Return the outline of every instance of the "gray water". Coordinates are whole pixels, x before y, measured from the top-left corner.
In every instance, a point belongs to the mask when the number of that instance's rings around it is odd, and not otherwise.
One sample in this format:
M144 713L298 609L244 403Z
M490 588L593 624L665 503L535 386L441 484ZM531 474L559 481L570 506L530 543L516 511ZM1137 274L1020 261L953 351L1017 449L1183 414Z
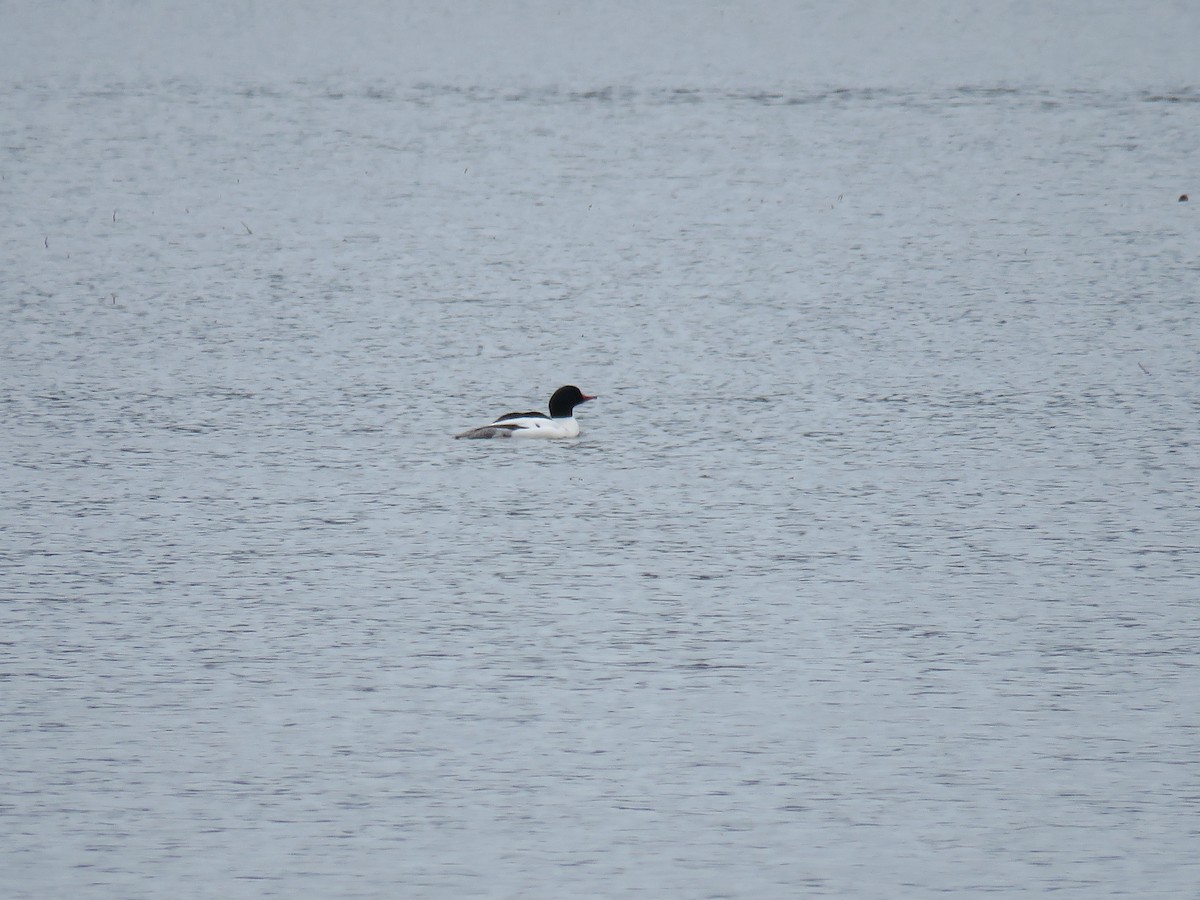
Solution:
M394 4L6 4L0 40L0 535L0 889L5 897L732 897L1006 895L1200 896L1200 623L1200 343L1197 149L1200 139L1200 12L1191 4L878 4L459 4L446 11ZM537 408L563 382L601 396L579 410L583 437L566 443L454 442L452 434L510 409Z

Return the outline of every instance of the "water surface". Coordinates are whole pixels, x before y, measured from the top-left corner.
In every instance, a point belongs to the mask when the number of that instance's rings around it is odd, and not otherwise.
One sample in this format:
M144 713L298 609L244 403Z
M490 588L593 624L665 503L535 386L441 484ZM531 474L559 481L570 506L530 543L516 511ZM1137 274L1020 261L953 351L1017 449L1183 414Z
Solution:
M1196 889L1198 476L1197 279L1194 156L1200 109L1194 55L1174 53L1192 10L1162 2L1141 15L1089 4L1074 58L1017 37L1056 32L1063 12L919 4L910 20L870 3L676 16L529 10L502 26L485 10L423 15L391 4L337 16L322 7L216 4L210 14L64 4L43 18L12 10L29 40L6 39L0 220L0 530L2 882L6 896L481 896L876 897L1060 892L1070 896L1187 896ZM584 436L569 443L455 442L451 435L505 410L533 408L568 381L602 397L579 410Z

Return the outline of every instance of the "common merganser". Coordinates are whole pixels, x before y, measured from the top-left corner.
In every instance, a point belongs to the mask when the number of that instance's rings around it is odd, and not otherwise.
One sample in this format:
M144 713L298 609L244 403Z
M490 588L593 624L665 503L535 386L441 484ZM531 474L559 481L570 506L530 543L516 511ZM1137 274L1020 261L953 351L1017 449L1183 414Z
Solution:
M512 437L554 439L574 438L579 435L580 429L572 411L577 405L597 398L583 394L574 384L557 389L549 400L549 416L537 411L506 413L488 425L477 427L457 435L456 438L505 438Z

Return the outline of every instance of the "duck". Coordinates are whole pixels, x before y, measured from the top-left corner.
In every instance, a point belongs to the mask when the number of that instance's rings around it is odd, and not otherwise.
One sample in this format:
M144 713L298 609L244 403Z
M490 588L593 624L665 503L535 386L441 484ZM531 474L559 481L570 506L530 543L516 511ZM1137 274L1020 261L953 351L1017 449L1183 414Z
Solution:
M506 413L487 425L476 427L456 435L456 439L525 438L552 439L570 439L580 435L579 425L574 416L574 407L597 398L585 394L575 385L566 385L556 390L549 399L549 415L536 411Z

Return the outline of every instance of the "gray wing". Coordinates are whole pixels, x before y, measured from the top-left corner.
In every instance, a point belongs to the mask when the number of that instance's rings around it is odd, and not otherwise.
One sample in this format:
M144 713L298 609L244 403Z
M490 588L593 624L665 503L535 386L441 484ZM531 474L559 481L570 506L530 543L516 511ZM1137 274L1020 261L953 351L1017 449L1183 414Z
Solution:
M498 423L474 428L456 435L456 439L460 438L479 439L502 438L511 437L513 432L522 427L516 424L504 424L498 421Z

